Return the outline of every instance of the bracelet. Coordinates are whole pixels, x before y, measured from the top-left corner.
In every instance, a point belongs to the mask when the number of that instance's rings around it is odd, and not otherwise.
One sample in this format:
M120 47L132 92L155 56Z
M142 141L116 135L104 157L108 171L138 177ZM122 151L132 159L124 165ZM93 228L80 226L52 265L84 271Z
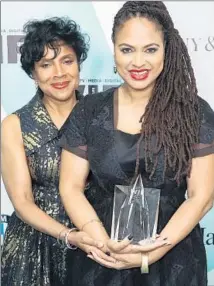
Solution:
M60 237L61 233L68 228L64 227L60 230L60 231L58 235L57 240L58 244L63 245L64 244L64 240L61 240Z
M101 224L102 225L103 225L101 221L98 219L93 219L89 221L84 224L83 225L81 229L82 232L84 228L84 227L89 224L93 222L97 222Z
M74 231L79 230L76 228L71 228L73 229L69 229L66 234L65 237L65 243L67 247L68 248L72 250L76 250L78 247L69 243L68 238L69 234Z
M141 257L142 258L141 265L141 274L148 274L149 272L149 267L148 258L148 254L142 254Z

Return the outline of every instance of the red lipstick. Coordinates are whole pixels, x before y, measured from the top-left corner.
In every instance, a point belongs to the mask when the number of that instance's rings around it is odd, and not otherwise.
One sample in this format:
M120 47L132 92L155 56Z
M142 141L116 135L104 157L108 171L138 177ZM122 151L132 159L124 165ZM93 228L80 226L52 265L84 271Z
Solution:
M62 82L53 83L50 85L56 89L62 89L66 88L69 84L69 81L66 81Z
M131 69L133 70L129 70L130 76L131 74L132 79L137 80L144 80L148 78L150 70L148 69L139 69L141 70L135 69Z

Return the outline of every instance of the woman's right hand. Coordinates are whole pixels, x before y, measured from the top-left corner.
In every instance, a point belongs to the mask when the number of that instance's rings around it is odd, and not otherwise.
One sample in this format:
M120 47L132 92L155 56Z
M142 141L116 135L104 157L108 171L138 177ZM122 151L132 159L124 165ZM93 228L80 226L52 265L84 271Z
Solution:
M163 238L160 236L158 236L153 243L147 244L142 245L142 244L135 245L131 244L131 241L128 237L123 240L119 242L113 240L109 240L107 244L108 249L113 253L126 254L133 254L141 252L143 253L152 251L161 247L168 245L170 245L170 243L167 238Z
M106 260L106 261L115 263L116 260L112 257L111 258L110 253L106 252L105 253L106 248L105 244L101 241L97 241L91 238L86 232L80 231L74 231L76 232L71 232L68 237L68 239L69 243L76 246L85 252L90 255L92 252L94 253L102 259Z

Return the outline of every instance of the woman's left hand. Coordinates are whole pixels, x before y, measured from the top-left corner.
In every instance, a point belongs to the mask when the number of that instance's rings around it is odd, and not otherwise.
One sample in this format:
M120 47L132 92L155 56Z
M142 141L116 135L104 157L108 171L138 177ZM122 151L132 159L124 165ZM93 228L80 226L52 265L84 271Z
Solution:
M118 270L134 268L142 266L141 265L141 253L129 254L113 254L112 252L111 257L115 259L116 259L116 261L115 263L111 262L109 262L99 257L96 253L92 251L91 254L87 255L91 259L105 267L114 269Z
M115 259L107 254L103 251L104 245L104 243L103 242L92 239L88 234L82 231L76 231L70 233L68 239L71 244L76 246L88 254L92 252L104 260L108 262L114 263L115 261Z

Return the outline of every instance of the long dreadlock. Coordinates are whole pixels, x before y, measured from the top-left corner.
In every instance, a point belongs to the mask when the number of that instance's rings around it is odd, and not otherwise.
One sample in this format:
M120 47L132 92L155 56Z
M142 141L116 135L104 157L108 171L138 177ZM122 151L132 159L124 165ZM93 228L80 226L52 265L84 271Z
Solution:
M174 173L174 179L179 183L182 176L190 174L191 166L191 160L193 152L193 146L198 142L199 126L199 107L198 94L195 77L186 45L175 28L173 22L165 5L160 1L127 1L115 16L112 34L112 40L115 44L115 38L117 33L124 23L128 20L135 17L143 17L156 23L163 33L165 46L165 54L164 67L162 72L157 79L155 85L152 95L141 118L142 126L141 130L141 135L137 144L137 155L135 171L135 178L139 172L140 150L140 145L143 138L145 139L145 154L146 170L150 172L150 180L154 174L158 163L158 154L162 148L164 152L164 164L163 177L165 177L166 171L171 169ZM152 147L152 134L156 134L156 144Z

